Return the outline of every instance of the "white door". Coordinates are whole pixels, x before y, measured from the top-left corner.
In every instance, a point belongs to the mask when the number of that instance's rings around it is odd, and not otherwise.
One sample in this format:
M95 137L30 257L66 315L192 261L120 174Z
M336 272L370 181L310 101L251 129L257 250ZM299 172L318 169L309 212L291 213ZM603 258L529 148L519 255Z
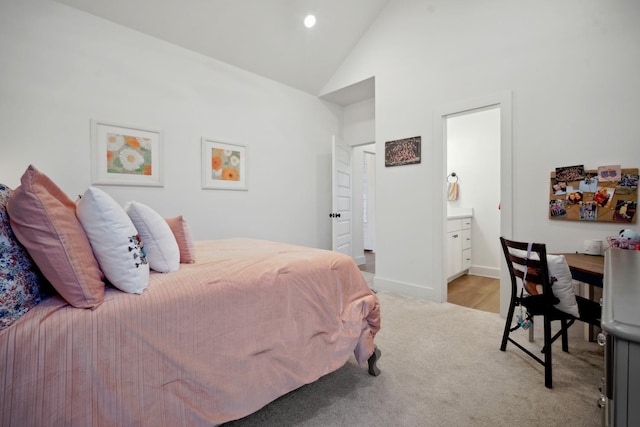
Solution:
M332 250L352 256L352 157L352 148L342 142L339 137L333 135L332 148L332 211L329 215L332 222Z

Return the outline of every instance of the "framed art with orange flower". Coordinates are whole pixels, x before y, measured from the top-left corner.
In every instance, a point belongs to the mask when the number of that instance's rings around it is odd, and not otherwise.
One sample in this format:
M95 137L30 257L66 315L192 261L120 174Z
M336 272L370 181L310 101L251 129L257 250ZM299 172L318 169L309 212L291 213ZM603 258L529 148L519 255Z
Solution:
M206 138L202 138L202 189L209 189L238 190L248 190L248 178L247 155L248 149L246 145L217 141Z
M92 184L163 187L163 132L158 130L97 120L91 120L91 160Z

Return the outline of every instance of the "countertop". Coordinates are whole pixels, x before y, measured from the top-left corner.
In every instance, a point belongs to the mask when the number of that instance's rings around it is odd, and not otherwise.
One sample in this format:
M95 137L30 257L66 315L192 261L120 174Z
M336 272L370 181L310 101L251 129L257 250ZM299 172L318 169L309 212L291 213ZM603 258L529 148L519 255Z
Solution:
M447 209L447 219L458 219L472 217L473 215L473 208L451 208L451 207Z
M457 214L455 215L449 215L448 214L447 219L456 219L467 218L472 217L472 215L464 214Z
M603 330L617 337L631 341L640 342L640 251L617 249L610 249L605 252L605 260L602 317L601 324Z

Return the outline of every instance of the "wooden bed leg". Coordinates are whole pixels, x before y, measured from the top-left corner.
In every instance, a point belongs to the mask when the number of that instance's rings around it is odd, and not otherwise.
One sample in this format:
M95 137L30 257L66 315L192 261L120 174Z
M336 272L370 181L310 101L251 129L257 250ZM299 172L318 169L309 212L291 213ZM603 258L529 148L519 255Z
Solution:
M374 347L374 351L373 353L368 360L368 373L373 376L377 376L380 374L380 370L376 365L377 360L379 360L381 356L381 352L378 348L377 346Z

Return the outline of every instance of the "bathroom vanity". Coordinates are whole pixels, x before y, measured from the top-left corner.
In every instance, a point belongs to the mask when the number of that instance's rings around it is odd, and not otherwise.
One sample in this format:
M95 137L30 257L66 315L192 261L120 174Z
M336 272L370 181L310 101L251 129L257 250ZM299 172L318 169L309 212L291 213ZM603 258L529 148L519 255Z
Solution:
M471 266L471 260L472 240L471 235L472 219L473 209L460 209L448 211L447 225L446 246L446 258L447 262L446 269L446 276L449 282L467 272Z

